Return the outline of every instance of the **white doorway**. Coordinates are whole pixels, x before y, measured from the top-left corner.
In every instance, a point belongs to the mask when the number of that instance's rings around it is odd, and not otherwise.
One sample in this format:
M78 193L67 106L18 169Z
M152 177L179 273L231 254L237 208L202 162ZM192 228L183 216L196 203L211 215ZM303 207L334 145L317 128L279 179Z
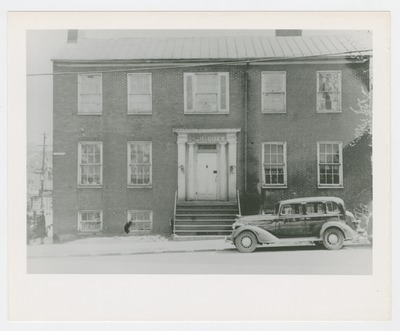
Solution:
M197 182L197 200L217 200L218 192L218 178L217 155L216 150L208 152L201 150L197 154L197 172L196 176Z

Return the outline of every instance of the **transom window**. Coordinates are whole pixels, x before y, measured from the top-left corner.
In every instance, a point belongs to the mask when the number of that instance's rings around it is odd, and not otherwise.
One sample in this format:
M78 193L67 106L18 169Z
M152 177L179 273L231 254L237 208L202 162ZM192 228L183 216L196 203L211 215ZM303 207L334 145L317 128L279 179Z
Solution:
M286 154L286 142L272 142L270 143L263 143L262 146L263 177L263 187L285 187L287 184L287 177Z
M100 210L89 210L91 211L85 210L87 211L79 211L78 214L78 231L81 232L98 232L102 231L103 226L103 222L102 211Z
M102 142L79 142L78 147L78 158L79 162L78 175L78 185L91 187L92 186L102 186Z
M152 230L152 211L146 210L129 210L128 213L128 222L130 222L130 226L129 231L130 233L139 234L150 234Z
M128 73L128 114L152 114L152 78L151 73Z
M128 142L128 186L150 186L152 183L152 142Z
M185 106L184 104L185 113L229 113L229 73L184 73L184 86Z
M318 181L319 187L342 187L343 185L342 153L342 142L318 142Z
M262 72L262 113L282 113L286 112L286 72L272 71Z
M102 75L97 73L95 74L82 74L78 75L78 114L87 115L97 115L102 113Z
M341 112L341 71L317 71L317 112Z

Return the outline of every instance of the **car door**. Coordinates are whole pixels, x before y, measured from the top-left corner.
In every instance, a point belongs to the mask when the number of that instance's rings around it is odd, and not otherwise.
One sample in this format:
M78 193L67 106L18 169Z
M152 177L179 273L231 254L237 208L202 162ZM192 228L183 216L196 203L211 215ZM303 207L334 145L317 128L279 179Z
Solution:
M306 226L306 219L303 210L303 205L299 203L294 204L286 204L281 206L281 208L278 222L277 223L277 230L276 232L279 238L288 238L303 237L307 235Z
M325 204L322 202L310 202L305 204L307 236L314 237L319 237L321 228L327 217Z

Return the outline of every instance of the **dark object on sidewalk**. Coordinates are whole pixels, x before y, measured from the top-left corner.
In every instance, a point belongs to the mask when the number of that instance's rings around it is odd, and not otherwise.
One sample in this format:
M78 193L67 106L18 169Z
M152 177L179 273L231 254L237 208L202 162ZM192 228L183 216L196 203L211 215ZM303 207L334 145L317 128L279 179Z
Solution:
M129 234L131 225L132 225L132 221L128 221L125 225L124 228L124 232L127 234Z
M40 238L41 242L39 243L43 244L44 243L44 239L47 235L45 218L43 210L37 219L34 230L35 234L35 238Z

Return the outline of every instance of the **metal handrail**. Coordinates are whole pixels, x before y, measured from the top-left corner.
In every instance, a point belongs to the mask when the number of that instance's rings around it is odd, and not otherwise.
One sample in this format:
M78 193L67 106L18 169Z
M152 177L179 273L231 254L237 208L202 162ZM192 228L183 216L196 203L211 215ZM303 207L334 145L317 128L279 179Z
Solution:
M240 199L239 189L237 189L236 192L237 196L237 200L238 206L239 215L241 215L241 212Z
M174 209L173 219L172 222L173 230L173 234L175 234L175 222L176 216L177 200L177 190L175 193Z

